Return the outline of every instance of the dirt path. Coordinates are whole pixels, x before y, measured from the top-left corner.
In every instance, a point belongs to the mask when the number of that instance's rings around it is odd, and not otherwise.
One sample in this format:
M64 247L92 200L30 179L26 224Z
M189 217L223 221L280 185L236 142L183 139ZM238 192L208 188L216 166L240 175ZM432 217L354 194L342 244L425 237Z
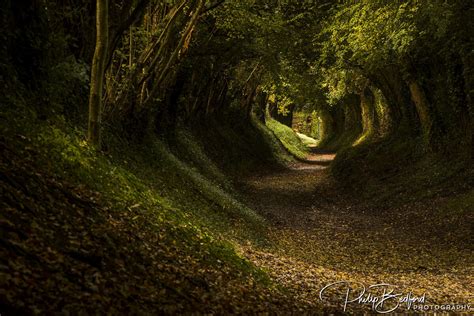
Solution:
M425 304L471 304L474 288L471 227L457 220L441 222L433 220L430 215L437 211L437 201L394 207L389 205L376 209L368 203L362 203L351 197L339 192L327 168L335 155L326 153L313 153L308 159L310 163L295 163L290 169L277 173L255 175L245 181L242 191L249 203L271 223L271 238L275 245L271 248L259 249L248 247L242 249L243 254L255 263L268 271L277 282L285 285L301 300L316 307L329 306L342 310L347 288L345 284L332 287L323 292L323 300L319 299L320 290L325 286L334 282L345 281L351 282L353 290L351 298L361 291L361 285L369 286L380 283L388 283L396 288L396 293L407 294L411 292L416 296L426 295ZM347 310L370 309L370 304L359 304L355 302L348 305ZM408 304L400 304L399 311L403 310ZM395 304L396 299L391 299L390 303Z

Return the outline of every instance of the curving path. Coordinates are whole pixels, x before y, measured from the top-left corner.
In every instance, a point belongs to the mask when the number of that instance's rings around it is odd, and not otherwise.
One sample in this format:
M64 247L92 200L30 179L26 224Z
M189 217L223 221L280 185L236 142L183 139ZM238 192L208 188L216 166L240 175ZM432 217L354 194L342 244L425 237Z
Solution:
M433 220L430 214L440 211L437 206L443 201L432 201L393 207L389 204L375 207L368 201L361 201L340 191L327 168L336 155L314 151L308 158L308 162L295 163L286 170L275 173L261 173L247 178L242 185L242 193L251 206L269 221L271 228L269 234L273 246L264 248L249 246L242 249L242 253L257 265L267 270L278 283L283 284L306 306L324 308L334 308L341 311L347 287L343 285L332 287L323 293L323 300L319 299L320 289L333 282L344 281L352 282L353 293L363 285L368 286L380 283L388 283L396 287L396 292L406 294L410 292L419 296L426 294L426 304L468 303L474 294L472 230L466 223L452 219L441 222ZM370 304L350 303L347 311L369 310ZM398 310L406 309L406 304L401 304Z

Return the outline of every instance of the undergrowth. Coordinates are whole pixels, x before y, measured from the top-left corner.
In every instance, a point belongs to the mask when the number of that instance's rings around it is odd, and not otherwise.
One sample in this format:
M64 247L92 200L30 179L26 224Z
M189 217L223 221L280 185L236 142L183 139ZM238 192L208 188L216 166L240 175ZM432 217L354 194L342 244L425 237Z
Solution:
M150 136L141 143L132 142L118 135L110 137L106 152L98 152L90 147L83 138L84 132L72 126L59 116L45 120L38 119L33 111L17 103L15 107L4 108L0 114L2 139L8 148L18 148L19 155L34 156L34 168L45 171L58 179L97 193L102 204L106 205L110 212L117 212L128 218L130 222L158 232L165 232L166 239L178 249L197 255L202 254L201 260L212 266L218 267L223 263L233 268L233 273L252 278L264 285L270 283L266 274L238 255L234 249L236 243L266 244L266 221L241 202L232 188L232 184L208 155L198 139L188 130L181 128L176 131L174 140ZM267 150L276 150L277 141L273 139ZM235 136L227 134L221 137ZM281 156L282 162L287 158ZM255 128L261 129L257 124Z

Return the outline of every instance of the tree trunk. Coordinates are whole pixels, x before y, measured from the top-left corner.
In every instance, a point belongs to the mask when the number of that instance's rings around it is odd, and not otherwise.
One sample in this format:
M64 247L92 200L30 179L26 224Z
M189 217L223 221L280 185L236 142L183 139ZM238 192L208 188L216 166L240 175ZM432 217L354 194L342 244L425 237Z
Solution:
M360 97L361 114L362 118L362 124L363 132L361 138L365 138L363 139L366 140L370 138L376 134L378 129L376 109L375 108L375 98L371 90L367 87L361 92Z
M153 82L154 88L151 90L150 95L144 102L146 105L150 102L161 88L161 85L174 68L175 64L179 59L182 54L181 54L184 47L185 41L189 40L199 19L201 11L204 6L204 0L197 0L196 8L184 30L178 43L171 55L168 59L163 69L161 69L159 74L155 81Z
M372 76L371 80L378 89L380 89L386 102L387 111L389 124L387 134L403 134L414 135L418 130L414 128L418 122L416 120L416 111L411 109L410 102L410 94L409 87L406 85L402 75L398 69L388 68Z
M107 56L108 40L108 0L97 0L96 5L96 45L92 64L90 88L89 107L89 114L88 137L89 142L96 147L100 149L101 112L105 70Z
M334 118L330 110L325 108L322 108L318 110L319 117L321 118L320 131L320 145L323 147L329 140L333 138L334 134Z
M428 102L424 91L420 85L414 80L409 80L408 84L410 91L412 100L415 106L416 110L418 114L422 132L425 142L429 143L430 141L432 124L433 124Z
M391 107L382 91L378 87L372 86L370 87L374 100L374 106L376 122L376 128L377 136L380 136L384 138L390 135L391 132L395 129L393 126L396 122L392 113L391 112Z
M342 136L341 135L343 143L338 144L342 146L351 145L362 135L363 131L361 102L359 95L352 94L345 98L342 104L344 111L344 122Z
M268 98L267 93L263 92L264 91L259 90L256 97L256 101L254 105L254 109L257 119L263 123L265 123L265 111Z

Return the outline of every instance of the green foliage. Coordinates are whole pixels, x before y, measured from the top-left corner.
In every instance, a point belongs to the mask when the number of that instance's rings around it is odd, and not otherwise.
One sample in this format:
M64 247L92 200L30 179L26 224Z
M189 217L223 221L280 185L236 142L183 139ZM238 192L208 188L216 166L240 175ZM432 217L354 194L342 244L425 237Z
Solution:
M414 22L414 17L419 11L419 5L405 3L400 5L394 2L388 3L369 1L363 1L355 3L340 5L337 11L323 32L327 39L324 43L322 58L323 62L335 62L337 66L345 68L362 69L367 72L383 67L385 64L395 62L403 55L407 54L414 40L414 35L417 31Z
M353 92L359 88L358 80L362 77L369 77L374 73L384 71L388 65L397 65L403 69L417 58L426 58L446 45L448 30L454 26L457 5L448 3L444 1L434 1L429 3L415 2L400 3L396 2L370 1L363 1L342 3L334 8L332 17L326 23L325 27L319 36L322 42L319 64L325 74L325 87L329 88L330 99L337 99L341 94ZM459 28L450 31L460 32Z
M275 135L282 143L285 148L293 155L297 158L304 160L308 154L308 150L307 146L303 143L296 133L290 128L267 116L266 125Z
M309 113L305 111L299 112L299 111L293 113L294 128L300 133L304 134L312 138L316 139L320 139L321 135L320 136L321 120L319 116L315 110Z

